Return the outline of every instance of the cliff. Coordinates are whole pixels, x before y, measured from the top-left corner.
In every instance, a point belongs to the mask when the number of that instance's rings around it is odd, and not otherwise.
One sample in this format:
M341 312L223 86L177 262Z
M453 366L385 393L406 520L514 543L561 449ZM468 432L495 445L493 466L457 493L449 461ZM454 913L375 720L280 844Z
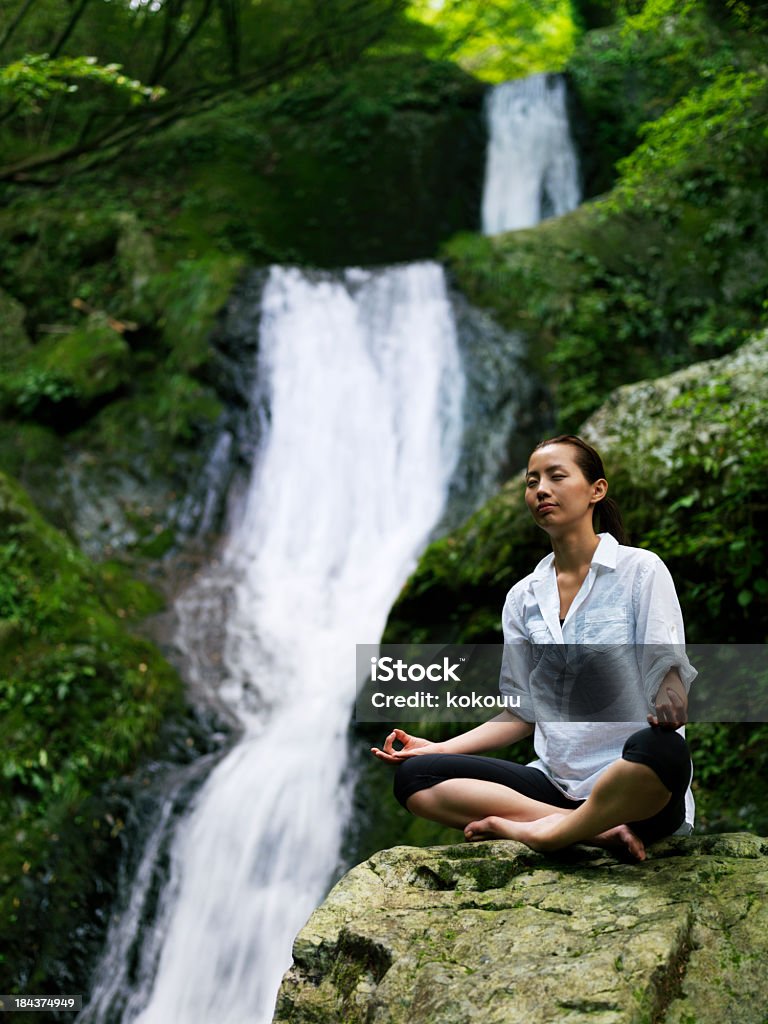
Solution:
M395 1024L542 1024L553 1021L605 1024L724 1024L763 1024L768 984L762 965L768 952L768 840L746 832L665 841L652 848L644 863L622 863L602 851L578 847L545 858L512 841L415 849L402 846L378 853L346 874L298 935L294 945L294 964L285 976L278 1000L275 1024L320 1022Z

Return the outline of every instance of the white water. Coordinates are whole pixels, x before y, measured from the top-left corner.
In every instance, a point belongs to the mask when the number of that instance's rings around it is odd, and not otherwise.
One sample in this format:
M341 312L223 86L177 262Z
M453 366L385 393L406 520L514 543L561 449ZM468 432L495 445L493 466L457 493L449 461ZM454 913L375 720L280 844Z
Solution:
M189 679L198 686L221 680L218 693L243 724L243 737L212 772L177 831L171 850L171 875L153 934L143 936L138 977L119 1019L128 1024L260 1024L271 1020L275 996L297 931L323 897L339 861L340 842L348 814L346 733L354 697L355 643L378 641L391 606L442 510L461 441L463 374L441 267L431 262L370 272L355 269L334 277L273 267L264 291L257 377L270 421L246 495L236 509L221 563L210 567L178 601L179 645L186 655ZM115 1022L115 957L107 953L83 1021ZM219 637L219 666L210 648ZM130 941L116 931L111 945Z
M580 194L577 159L569 131L564 80L559 76L540 74L504 83L490 90L487 101L489 136L482 210L482 226L485 235L534 226L546 217L558 216L575 208L580 200Z

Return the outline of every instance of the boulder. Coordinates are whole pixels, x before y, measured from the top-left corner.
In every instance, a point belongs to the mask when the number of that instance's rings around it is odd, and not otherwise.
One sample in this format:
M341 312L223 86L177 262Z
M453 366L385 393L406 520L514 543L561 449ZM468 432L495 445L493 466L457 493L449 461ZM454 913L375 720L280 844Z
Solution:
M579 846L546 857L510 840L426 848L399 847L379 852L344 876L299 934L293 947L294 964L284 977L273 1024L343 1024L547 1024L555 1020L568 1024L638 1024L645 1021L657 1024L763 1024L768 995L768 978L763 967L768 951L768 839L746 833L669 839L652 847L645 862L624 863L604 851Z

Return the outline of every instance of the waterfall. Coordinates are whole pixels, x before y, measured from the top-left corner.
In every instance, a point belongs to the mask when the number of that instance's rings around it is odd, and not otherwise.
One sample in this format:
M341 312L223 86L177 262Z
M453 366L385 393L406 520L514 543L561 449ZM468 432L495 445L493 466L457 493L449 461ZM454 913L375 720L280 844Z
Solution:
M255 351L256 365L242 374L252 384L249 437L222 433L189 517L211 524L217 490L229 471L231 447L254 454L250 479L231 489L225 546L176 600L176 645L190 691L220 706L237 726L238 739L228 752L193 767L194 784L182 777L164 797L124 903L115 910L81 1024L268 1024L279 983L289 963L292 940L339 870L341 839L350 815L347 732L355 685L355 643L379 640L391 606L433 529L468 514L494 487L499 467L513 449L511 434L535 430L539 399L525 369L525 341L448 292L440 265L424 262L376 270L351 269L334 273L272 267L252 309L251 290L233 301L239 350ZM525 227L573 208L579 201L576 160L568 132L563 79L539 75L495 87L487 100L490 134L483 212L485 233ZM457 337L458 323L467 366L465 378ZM444 518L449 486L452 511Z
M353 270L332 274L273 267L263 291L254 404L263 406L265 426L249 484L230 513L231 524L221 558L199 575L177 601L178 643L193 683L210 686L240 723L241 738L212 771L177 828L170 850L170 871L152 933L142 935L129 977L130 948L142 913L133 905L111 932L90 1001L79 1020L102 1024L267 1024L281 977L290 963L292 938L324 895L339 864L340 842L349 809L346 732L354 697L355 643L378 641L391 605L442 511L460 447L464 382L455 328L441 267L425 262L375 271ZM122 969L113 952L124 946Z
M487 99L489 138L482 209L482 227L485 235L529 227L548 217L561 215L575 208L580 200L577 159L569 130L564 79L558 75L539 74L523 79L509 81L490 90Z

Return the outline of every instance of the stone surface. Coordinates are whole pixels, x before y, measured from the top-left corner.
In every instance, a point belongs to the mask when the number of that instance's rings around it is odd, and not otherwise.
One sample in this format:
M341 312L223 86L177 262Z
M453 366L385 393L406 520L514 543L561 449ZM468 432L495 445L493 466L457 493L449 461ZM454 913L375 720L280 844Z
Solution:
M730 465L738 465L740 453L734 428L744 419L764 416L768 401L768 332L761 332L732 353L721 358L696 363L663 377L626 385L616 389L582 427L580 433L600 450L605 458L630 464L634 480L641 481L651 474L675 487L675 475L684 457L699 456L703 464L705 456L723 450L728 452ZM719 406L720 415L714 415L712 406Z
M564 1024L763 1024L768 1000L768 978L763 968L768 949L768 840L747 833L665 840L653 847L644 863L624 863L603 851L579 847L544 857L517 843L503 841L428 848L399 847L381 851L343 877L296 938L293 965L286 975L278 999L275 1024L358 1024L547 1024L555 1020Z

